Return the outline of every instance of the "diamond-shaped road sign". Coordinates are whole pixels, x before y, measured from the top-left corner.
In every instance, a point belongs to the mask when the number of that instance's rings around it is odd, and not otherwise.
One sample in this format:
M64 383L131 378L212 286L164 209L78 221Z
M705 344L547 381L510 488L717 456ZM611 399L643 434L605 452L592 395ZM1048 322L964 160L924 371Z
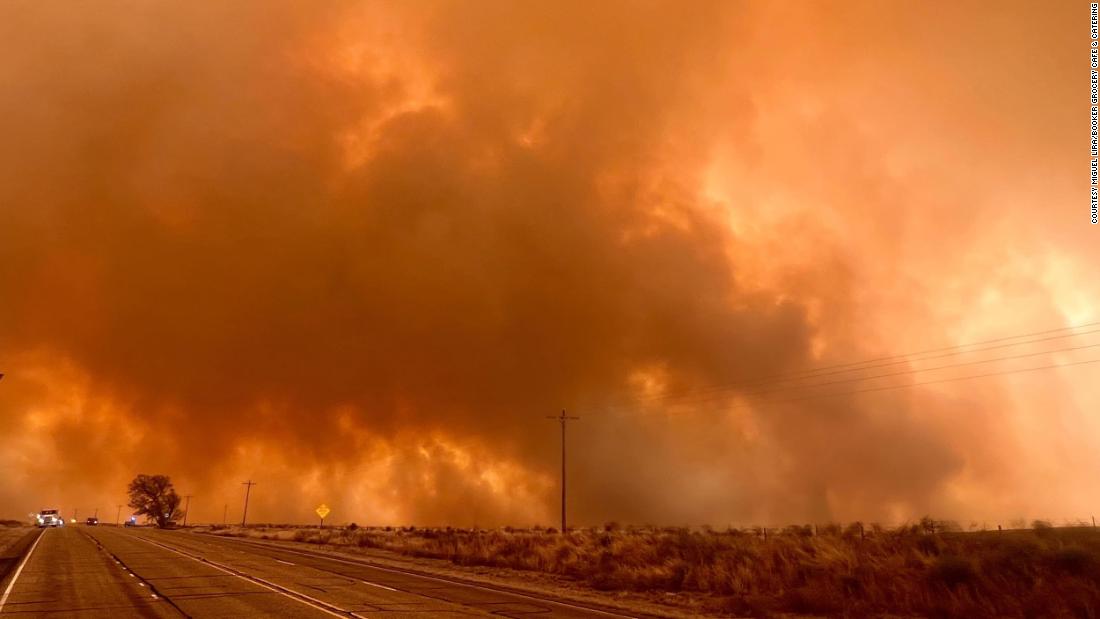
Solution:
M317 507L315 511L321 519L324 519L331 511L328 506L323 503Z

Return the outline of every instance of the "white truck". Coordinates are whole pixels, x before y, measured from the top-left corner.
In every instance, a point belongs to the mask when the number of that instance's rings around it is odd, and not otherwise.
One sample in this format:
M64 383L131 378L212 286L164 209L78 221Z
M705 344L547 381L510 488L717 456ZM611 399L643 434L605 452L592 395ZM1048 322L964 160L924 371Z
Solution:
M37 515L37 526L41 528L50 527L60 527L64 526L64 521L56 509L49 509L43 510Z

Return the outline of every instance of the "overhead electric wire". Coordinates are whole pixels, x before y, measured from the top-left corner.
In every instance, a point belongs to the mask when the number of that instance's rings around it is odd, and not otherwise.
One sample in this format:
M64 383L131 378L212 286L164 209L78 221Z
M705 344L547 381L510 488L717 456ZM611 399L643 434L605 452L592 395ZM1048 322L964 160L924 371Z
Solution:
M1070 347L998 357L967 362L947 364L928 368L919 368L889 373L787 387L752 391L744 391L713 393L691 394L704 397L694 397L676 400L674 404L699 404L723 399L729 395L737 395L745 397L760 396L765 394L804 390L835 385L930 372L939 370L1012 360L1094 348L1100 347L1100 342L1081 346ZM756 397L755 399L767 401L767 398Z
M791 374L787 375L776 375L771 379L742 380L676 393L669 393L633 398L638 403L658 402L711 393L737 392L751 393L742 391L748 387L763 387L788 382L804 381L827 376L857 372L904 363L911 363L955 356L1026 345L1041 342L1100 333L1100 329L1082 332L1064 334L967 350L959 350L938 355L913 358L925 354L975 346L1067 330L1100 325L1100 321L1068 327L999 338L887 357L859 362L822 367L805 372L814 372L818 374L795 377ZM833 369L862 363L863 367L852 367L848 369ZM897 360L873 365L866 364L897 358ZM805 386L793 385L789 388L795 389ZM792 376L786 379L778 376ZM835 371L823 372L830 369Z
M1100 326L1100 320L1087 323L1009 336L1004 336L991 339L924 350L885 356L861 361L830 365L766 377L764 379L774 378L797 375L807 373L814 373L824 370L860 365L904 357L914 356L966 347L975 346L1034 336L1073 330L1087 327Z
M807 377L786 379L767 382L783 382L797 380L804 380L826 376L861 371L905 363L917 362L987 351L1014 347L1023 345L1100 333L1100 329L1077 333L1071 333L1004 344L973 349L945 353L917 358L906 357L899 360L875 364L851 369L826 372ZM916 355L924 353L914 353Z
M1096 363L1100 363L1100 358L1088 360L1053 364L1024 368L957 377L952 377L902 385L893 385L862 389L845 392L837 392L784 400L784 402L798 401L820 397L828 397L857 394L923 386L1003 375L1053 369Z
M867 393L910 388L944 383L1029 372L1100 363L1100 358L1093 359L1008 370L904 384L883 386L846 391L841 391L819 394L814 394L795 398L779 399L765 399L750 403L740 403L729 408L735 409L751 409L760 404L779 404L797 402L824 398L846 396ZM604 409L605 415L594 414L589 417L593 419L619 417L629 414L634 417L656 417L683 416L684 412L638 414L622 407ZM696 414L701 411L689 411Z
M861 382L906 375L914 375L946 369L1076 351L1100 346L1100 343L1060 348L922 368L914 368L903 371L818 382L777 386L782 383L809 381L828 376L848 374L904 363L917 363L937 359L1100 333L1100 329L1076 331L1083 328L1100 325L1100 321L1080 324L931 349L861 361L820 367L810 370L773 376L770 380L761 379L754 382L739 381L688 391L630 398L631 404L596 407L592 412L597 413L601 410L610 413L636 408L632 405L667 402L673 405L699 404L735 396L760 396L773 393L803 391L832 385ZM922 382L875 387L842 392L810 394L789 400L778 400L761 397L752 398L758 403L802 400L820 397L907 388L936 383L1060 367L1053 365ZM1063 364L1068 366L1100 362L1099 359ZM973 347L1000 342L1006 343L978 348ZM755 386L765 387L763 389L745 390ZM1033 338L1053 333L1059 333L1048 337ZM931 356L927 354L953 351Z
M1081 346L1061 348L1057 349L1027 353L959 363L948 364L932 367L901 371L839 380L835 380L789 387L789 389L806 389L824 386L877 379L965 366L1031 357L1100 347L1100 342ZM743 395L756 395L786 390L785 389L772 389L743 392Z

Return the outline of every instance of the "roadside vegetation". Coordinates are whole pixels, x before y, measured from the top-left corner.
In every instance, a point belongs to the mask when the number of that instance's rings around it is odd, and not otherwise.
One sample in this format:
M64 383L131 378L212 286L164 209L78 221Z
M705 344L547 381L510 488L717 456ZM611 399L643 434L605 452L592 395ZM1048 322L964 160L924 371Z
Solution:
M920 523L892 529L862 526L791 527L781 530L701 530L608 526L560 535L552 529L506 529L492 530L345 527L336 529L257 527L214 527L210 533L393 552L406 556L447 560L459 566L478 566L544 572L586 588L610 592L639 592L678 605L688 604L712 614L767 616L786 613L833 616L1047 617L1095 617L1100 615L1100 532L1091 527L1052 527L1043 521L1021 530L963 532L926 519Z
M159 528L167 528L173 525L183 517L184 513L180 508L181 499L169 477L165 475L155 475L139 474L130 483L127 490L129 498L128 506L134 510L132 514L143 516Z

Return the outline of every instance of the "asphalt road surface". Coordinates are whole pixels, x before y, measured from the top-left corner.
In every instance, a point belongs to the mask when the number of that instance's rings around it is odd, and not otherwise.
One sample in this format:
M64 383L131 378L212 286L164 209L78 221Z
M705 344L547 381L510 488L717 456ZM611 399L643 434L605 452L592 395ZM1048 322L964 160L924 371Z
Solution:
M148 529L72 526L42 531L0 585L0 615L32 617L380 617L463 617L492 615L517 618L621 618L627 615L502 590L371 565L353 558L343 559L312 552L243 540Z

